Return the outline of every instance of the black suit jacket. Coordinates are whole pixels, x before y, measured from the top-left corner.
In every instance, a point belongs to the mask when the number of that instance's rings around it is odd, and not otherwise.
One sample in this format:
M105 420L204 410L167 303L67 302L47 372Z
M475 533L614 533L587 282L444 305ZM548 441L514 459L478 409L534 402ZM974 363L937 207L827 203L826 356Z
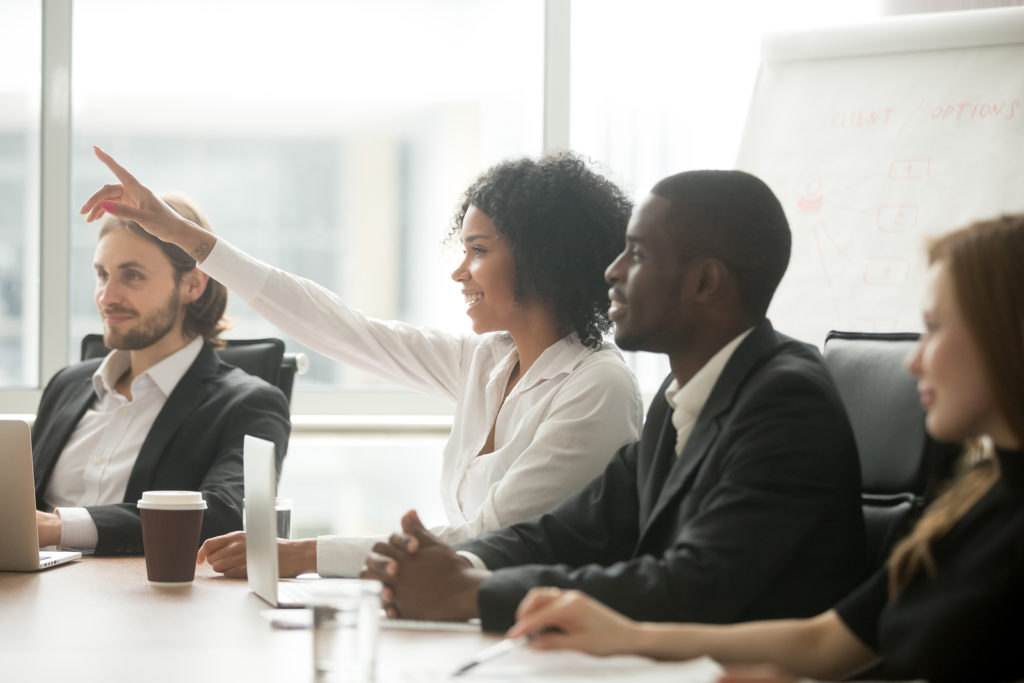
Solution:
M98 529L97 555L142 554L141 520L136 504L145 490L200 490L208 505L203 517L202 540L242 528L243 471L242 444L245 433L272 441L276 445L278 473L286 451L290 429L288 402L279 389L252 375L222 362L212 347L205 345L168 398L144 441L130 475L122 503L86 507ZM92 359L58 371L44 390L32 432L37 509L48 509L42 498L58 459L82 416L97 398L91 380L102 359Z
M679 458L674 455L676 433L663 392L671 376L652 402L640 441L620 449L602 475L549 514L480 536L456 547L478 555L494 573L481 584L477 599L485 630L503 630L513 622L515 607L532 586L555 586L580 589L633 619L722 623L771 618L808 616L827 609L863 576L864 532L860 501L860 473L853 434L837 391L817 351L776 333L766 319L740 344L715 385Z

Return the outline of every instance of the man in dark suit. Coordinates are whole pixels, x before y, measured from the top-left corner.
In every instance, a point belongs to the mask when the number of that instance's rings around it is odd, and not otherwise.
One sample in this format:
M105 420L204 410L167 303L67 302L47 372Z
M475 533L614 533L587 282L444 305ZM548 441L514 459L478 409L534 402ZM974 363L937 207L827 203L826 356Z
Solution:
M113 350L107 357L76 364L57 372L44 391L33 428L33 453L40 546L58 545L103 555L141 554L143 550L137 502L145 490L199 490L207 503L202 526L202 539L240 529L243 488L242 444L245 433L261 437L276 443L279 472L290 430L288 403L280 390L241 370L224 364L216 353L226 305L226 289L195 268L195 261L177 247L158 240L130 221L110 217L101 229L94 259L96 278L95 300L104 322L104 343ZM179 212L209 230L206 219L183 197L164 198Z
M640 441L619 450L603 474L552 512L449 548L429 535L412 511L403 518L403 532L374 548L363 576L383 580L388 611L405 617L461 619L480 616L486 631L510 627L518 601L534 586L576 587L635 619L719 623L815 614L829 607L861 578L865 551L857 456L853 435L837 391L817 351L774 331L765 312L790 258L790 234L783 210L770 189L754 176L736 171L695 171L663 179L635 211L627 230L625 251L606 269L616 341L622 348L667 353L672 372L652 402Z

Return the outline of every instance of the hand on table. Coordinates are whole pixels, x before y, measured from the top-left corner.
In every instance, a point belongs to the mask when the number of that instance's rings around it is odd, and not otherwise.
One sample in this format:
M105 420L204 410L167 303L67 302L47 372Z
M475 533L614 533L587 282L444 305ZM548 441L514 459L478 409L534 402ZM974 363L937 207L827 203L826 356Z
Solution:
M424 527L414 510L404 515L401 521L403 533L392 534L388 542L375 544L360 578L379 580L385 585L381 596L389 616L415 619L464 620L477 616L477 588L488 573L472 568L468 560L460 556L449 546L440 541Z
M197 556L197 565L207 561L213 569L229 577L242 578L247 577L246 558L246 535L242 530L209 539L200 547ZM293 577L302 574L316 571L316 539L301 539L295 540L277 539L279 577Z
M61 520L59 515L55 513L49 513L36 510L39 547L56 546L60 544L61 536Z
M637 654L632 644L639 628L638 624L579 591L554 588L533 588L526 596L517 608L515 625L508 631L507 637L512 638L533 634L531 646L541 650L562 649L573 649L601 656L626 653Z

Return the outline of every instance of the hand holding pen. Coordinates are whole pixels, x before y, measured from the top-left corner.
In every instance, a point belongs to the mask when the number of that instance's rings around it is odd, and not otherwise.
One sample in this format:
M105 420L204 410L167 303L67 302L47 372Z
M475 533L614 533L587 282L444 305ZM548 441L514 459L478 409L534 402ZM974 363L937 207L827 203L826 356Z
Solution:
M460 676L478 666L525 645L541 634L529 634L513 638L506 638L482 650L476 654L469 660L454 671L451 676Z
M526 596L517 608L515 625L506 633L508 638L515 639L530 634L536 634L529 641L532 648L541 650L572 649L597 655L606 655L642 652L639 640L643 630L642 624L631 620L594 599L578 591L553 588L534 588Z
M635 641L641 625L626 618L595 600L577 591L565 591L555 588L535 588L530 591L518 607L516 624L508 631L505 639L483 650L455 671L452 676L461 675L484 663L528 644L540 650L574 649L598 655L606 655L638 651L630 644Z

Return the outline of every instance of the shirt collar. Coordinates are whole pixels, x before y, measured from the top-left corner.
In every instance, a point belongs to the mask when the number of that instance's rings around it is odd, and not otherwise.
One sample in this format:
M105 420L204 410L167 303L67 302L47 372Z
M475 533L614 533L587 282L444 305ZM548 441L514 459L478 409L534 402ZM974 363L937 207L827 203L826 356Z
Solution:
M677 380L673 379L665 391L665 398L671 408L675 411L679 411L694 416L698 415L706 402L730 358L741 343L755 329L751 326L716 352L686 384L680 387Z
M580 343L577 333L573 332L560 339L545 349L518 383L517 390L522 391L542 382L573 371L580 361L596 351ZM509 352L495 365L489 376L489 382L494 382L501 378L507 378L512 368L518 361L518 352L509 336ZM618 353L616 348L603 341L601 349L610 347Z
M596 351L580 343L577 333L573 332L560 339L545 349L526 373L520 382L522 391L537 384L571 372L582 359ZM602 348L607 344L603 342Z
M145 371L133 380L133 384L146 375L161 391L165 397L169 395L200 353L204 342L200 335L190 342ZM95 392L101 399L115 387L117 382L130 368L130 351L114 350L107 355L95 372L92 379Z

